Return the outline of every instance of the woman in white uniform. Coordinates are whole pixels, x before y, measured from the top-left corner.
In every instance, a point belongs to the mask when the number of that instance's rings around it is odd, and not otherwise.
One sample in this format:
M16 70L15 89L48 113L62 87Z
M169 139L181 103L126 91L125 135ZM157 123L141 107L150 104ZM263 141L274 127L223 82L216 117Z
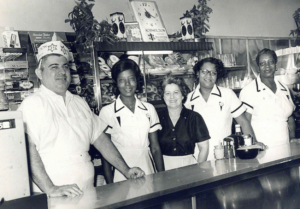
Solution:
M249 84L243 88L240 94L240 98L247 108L246 116L251 122L253 129L258 140L270 147L289 143L289 139L295 137L295 122L292 114L295 108L288 87L275 79L275 75L277 60L277 55L273 50L267 49L263 49L257 54L256 61L259 68L259 76Z
M146 175L154 173L156 168L157 171L164 171L164 165L157 137L157 130L162 129L155 108L150 104L146 102L141 102L135 95L136 90L142 90L142 79L141 72L137 64L133 61L129 59L122 59L113 66L111 71L113 80L115 85L114 92L117 97L115 102L102 108L99 117L109 125L109 128L104 132L110 135L112 141L121 154L128 166L140 166ZM117 182L127 179L117 170L115 170L114 179L112 178L111 165L104 159L104 171L107 183Z
M219 87L215 84L217 79L221 77L224 71L224 67L221 60L210 57L203 59L194 66L194 71L199 79L199 84L193 92L189 93L185 106L188 108L200 113L204 120L209 131L211 138L209 141L209 152L207 160L214 160L214 146L219 145L225 137L231 135L232 119L234 118L241 126L244 134L251 134L254 138L255 143L256 141L255 136L252 128L244 113L246 109L233 91L230 89Z

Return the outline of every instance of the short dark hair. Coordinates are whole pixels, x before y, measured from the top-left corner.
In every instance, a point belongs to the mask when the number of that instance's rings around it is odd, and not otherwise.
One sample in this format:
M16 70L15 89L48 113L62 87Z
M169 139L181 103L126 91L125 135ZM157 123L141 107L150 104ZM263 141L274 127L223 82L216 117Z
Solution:
M187 98L187 95L190 91L189 87L186 84L182 78L173 76L171 75L169 75L163 78L162 85L161 97L164 102L163 96L164 98L165 89L168 84L176 84L179 88L184 98L182 102L182 103L186 103L185 102Z
M111 70L112 80L114 81L113 84L113 92L117 97L120 93L120 92L117 87L117 79L119 74L127 70L132 70L135 75L137 82L137 93L142 93L143 89L142 90L143 83L143 79L141 71L139 67L136 63L136 62L130 59L124 58L126 59L121 59L116 63L113 66Z
M217 72L217 79L218 79L224 76L225 72L224 66L223 62L219 59L218 59L211 57L207 57L209 58L205 58L198 62L197 62L193 68L193 69L195 73L196 76L197 74L201 69L201 68L205 63L209 63L214 64Z
M256 59L257 66L259 67L259 62L260 56L262 56L264 54L270 54L273 58L275 62L276 65L277 63L277 56L274 50L268 49L269 48L265 48L263 49L257 54Z

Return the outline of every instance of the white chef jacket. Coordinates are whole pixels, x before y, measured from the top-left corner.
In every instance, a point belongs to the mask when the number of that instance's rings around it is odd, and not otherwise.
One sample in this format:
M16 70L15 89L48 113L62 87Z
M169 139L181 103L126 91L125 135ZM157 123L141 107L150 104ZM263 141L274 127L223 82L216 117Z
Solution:
M274 93L261 81L260 74L256 79L243 88L240 94L240 98L243 103L246 107L248 113L252 114L251 124L254 130L257 140L261 142L270 147L275 146L281 145L289 142L288 117L291 116L295 108L289 90L287 86L274 79L277 87L276 93Z
M135 111L134 113L125 106L121 100L119 95L116 101L106 106L101 109L99 117L109 125L105 132L106 133L111 135L111 139L114 144L118 149L127 164L131 167L137 166L144 170L145 174L149 174L154 173L153 163L149 149L149 144L148 134L156 131L162 128L160 124L158 116L155 109L152 104L146 102L142 102L136 98ZM121 173L115 170L114 182L121 181L126 179Z
M103 121L92 112L86 102L78 96L71 94L68 90L66 93L66 103L64 103L63 97L58 95L41 84L41 86L38 91L25 99L22 103L18 110L23 111L23 119L25 127L25 131L31 138L44 164L47 173L52 181L55 185L76 184L82 189L93 185L94 171L90 156L88 153L90 144L93 144L107 126ZM34 186L34 191L40 191L35 185Z
M232 119L237 117L241 115L246 109L242 104L242 103L237 97L235 93L230 89L225 88L214 85L214 86L206 103L200 91L200 83L193 92L188 94L187 100L185 104L186 108L193 110L199 113L203 118L209 131L209 135L212 137L209 140L209 148L208 161L214 159L214 146L219 145L220 142L223 142L223 139L231 134Z

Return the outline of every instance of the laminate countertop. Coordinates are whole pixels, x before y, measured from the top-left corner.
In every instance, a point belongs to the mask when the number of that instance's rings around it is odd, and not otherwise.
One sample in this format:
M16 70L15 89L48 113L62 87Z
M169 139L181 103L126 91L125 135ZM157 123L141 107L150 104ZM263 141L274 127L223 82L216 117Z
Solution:
M223 183L234 182L256 176L267 170L271 172L291 166L300 164L300 140L289 144L283 145L276 147L270 148L264 151L261 151L255 159L243 160L238 158L210 161L185 167L167 171L149 175L136 180L129 180L112 184L89 189L85 190L83 195L74 198L62 197L48 199L48 207L51 208L110 208L115 208L133 205L145 201L157 201L157 199L180 192L188 192L196 194L198 192Z

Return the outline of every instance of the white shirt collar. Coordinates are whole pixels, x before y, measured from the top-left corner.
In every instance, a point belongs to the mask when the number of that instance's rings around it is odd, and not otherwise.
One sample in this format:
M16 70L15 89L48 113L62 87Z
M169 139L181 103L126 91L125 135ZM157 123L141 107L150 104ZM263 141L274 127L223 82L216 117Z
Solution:
M261 80L260 73L255 80L256 82L256 88L257 92L260 92L266 89L267 88L268 88ZM284 85L279 82L275 77L274 79L275 83L278 90L284 91L288 91Z
M63 99L63 97L57 94L43 85L41 83L40 89L39 87L40 91L41 91L46 94L47 94L48 97L54 101ZM66 103L67 105L70 100L71 102L71 98L72 100L74 95L68 91L66 91Z
M200 92L200 84L198 84L196 88L191 97L190 101L192 101L196 99L201 97L202 96ZM220 91L219 87L215 84L210 94L211 95L222 97L221 91Z
M125 106L121 99L120 100L120 95L119 95L115 102L114 107L115 114L116 113L120 111L125 108ZM144 111L148 110L144 104L136 97L136 96L135 94L136 102L135 107L137 107L142 110L146 110Z

